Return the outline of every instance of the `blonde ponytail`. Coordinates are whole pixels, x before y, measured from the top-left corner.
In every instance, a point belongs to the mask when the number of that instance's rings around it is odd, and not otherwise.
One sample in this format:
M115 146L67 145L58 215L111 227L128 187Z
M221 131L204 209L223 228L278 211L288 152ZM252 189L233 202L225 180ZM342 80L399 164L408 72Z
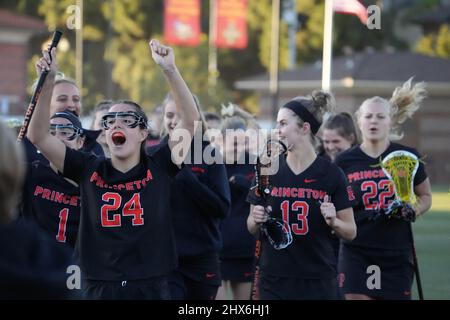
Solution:
M408 118L412 118L413 114L418 110L427 95L426 84L423 82L418 83L413 86L412 83L413 78L408 79L402 86L395 89L391 98L389 101L391 108L391 119L392 123L391 128L391 135L393 139L400 139L404 136L401 130L401 124L405 122Z

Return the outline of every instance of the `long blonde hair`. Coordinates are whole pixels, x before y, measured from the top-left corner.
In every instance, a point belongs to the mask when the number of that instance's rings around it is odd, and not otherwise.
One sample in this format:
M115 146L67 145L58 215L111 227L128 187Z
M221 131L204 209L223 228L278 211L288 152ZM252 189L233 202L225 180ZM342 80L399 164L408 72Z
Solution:
M402 86L395 88L391 98L387 100L378 96L367 99L363 102L356 112L358 120L361 115L361 108L366 105L375 103L389 106L389 112L391 120L390 140L398 140L402 139L404 134L401 129L401 125L409 118L412 118L413 114L419 109L423 101L427 97L426 84L425 82L416 83L413 87L412 82L413 78L408 79Z
M0 120L0 223L7 223L11 221L13 217L13 210L16 205L21 188L25 171L24 164L23 151L21 145L16 142L11 129L7 128Z

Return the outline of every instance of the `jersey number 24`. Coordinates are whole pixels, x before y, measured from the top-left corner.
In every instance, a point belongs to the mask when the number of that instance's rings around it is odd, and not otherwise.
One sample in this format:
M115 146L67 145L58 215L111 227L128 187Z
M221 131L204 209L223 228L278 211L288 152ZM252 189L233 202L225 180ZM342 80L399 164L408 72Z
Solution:
M139 193L134 193L130 200L126 202L122 209L122 213L117 212L121 206L122 202L122 197L120 194L112 192L108 192L102 195L102 200L108 203L101 206L101 223L103 227L120 227L122 223L122 217L132 216L132 226L139 226L144 224L144 220L143 215L144 212L141 206L140 195ZM111 210L115 213L110 214Z

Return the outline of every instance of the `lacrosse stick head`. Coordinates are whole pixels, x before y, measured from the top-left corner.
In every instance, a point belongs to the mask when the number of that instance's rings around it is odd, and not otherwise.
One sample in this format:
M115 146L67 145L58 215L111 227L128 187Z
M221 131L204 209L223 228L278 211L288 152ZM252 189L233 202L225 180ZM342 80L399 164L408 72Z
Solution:
M393 184L396 197L396 199L410 204L414 202L414 178L417 172L419 165L419 158L411 152L400 150L389 153L381 162L381 166L383 171Z
M287 247L292 243L293 239L291 231L289 225L278 219L270 218L262 225L261 230L264 233L272 247L277 250L285 249Z

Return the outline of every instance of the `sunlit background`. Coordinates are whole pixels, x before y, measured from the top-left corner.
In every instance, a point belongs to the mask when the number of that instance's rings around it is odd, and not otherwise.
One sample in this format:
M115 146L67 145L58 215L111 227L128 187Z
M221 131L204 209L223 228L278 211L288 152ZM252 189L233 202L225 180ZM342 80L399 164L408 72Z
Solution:
M34 64L56 29L64 33L58 48L59 69L82 86L84 117L100 100L125 98L135 100L149 112L156 108L168 90L148 51L148 39L156 38L175 47L177 65L192 91L198 95L205 111L218 111L221 103L235 102L256 115L263 127L270 127L278 106L288 99L321 88L323 84L325 7L325 0L61 0L0 0L0 118L23 117L31 94L30 87L35 78ZM450 0L361 0L362 7L346 14L334 12L332 23L330 90L336 95L339 111L353 112L365 98L378 95L389 98L394 88L411 77L428 83L429 97L414 119L405 124L405 137L401 142L415 147L427 156L425 160L435 193L433 212L416 224L419 260L423 274L425 297L450 299L450 195ZM363 11L375 5L379 11ZM370 23L379 24L379 28L369 28Z

